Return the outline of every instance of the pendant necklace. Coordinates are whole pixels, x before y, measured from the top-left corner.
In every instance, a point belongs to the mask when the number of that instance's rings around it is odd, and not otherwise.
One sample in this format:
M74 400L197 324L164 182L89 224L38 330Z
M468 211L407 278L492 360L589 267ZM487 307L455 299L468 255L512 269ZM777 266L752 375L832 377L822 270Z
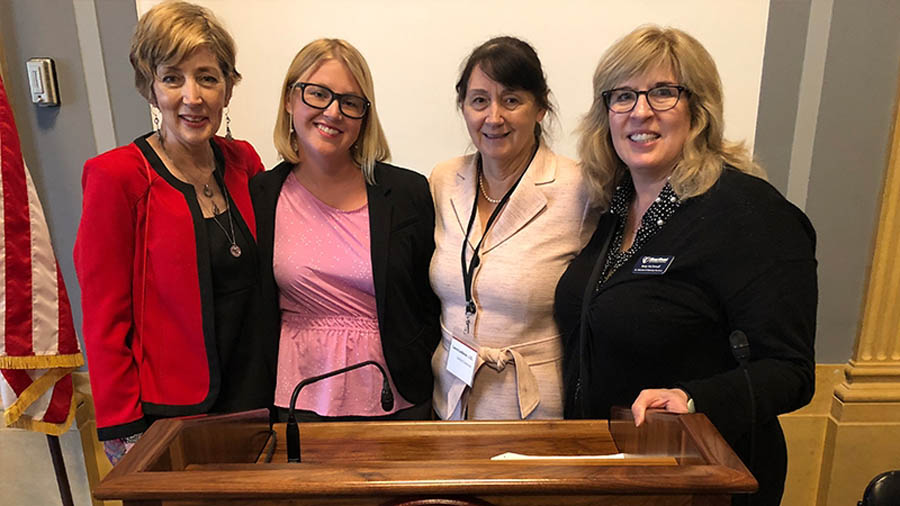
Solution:
M212 199L212 192L208 184L204 184L203 195L211 199L213 206L213 218L215 222L223 232L231 244L229 248L230 254L235 258L241 257L242 252L241 248L236 243L236 237L231 210L232 206L228 204L229 200L227 189L224 184L221 185L223 192L223 196L226 200L228 220L230 228L230 236L228 230L220 222L218 218L219 208Z
M229 202L229 196L227 188L224 183L221 186L222 191L227 207L226 211L228 215L229 229L225 228L218 218L220 211L213 198L214 195L209 183L203 183L203 187L201 192L203 196L209 199L212 204L212 217L218 227L222 230L230 244L229 251L233 258L241 257L242 251L240 247L236 242L236 234L234 228L233 219ZM159 138L161 148L168 159L172 161L163 143L161 134ZM209 176L214 179L215 169ZM188 178L183 172L179 171L183 177Z

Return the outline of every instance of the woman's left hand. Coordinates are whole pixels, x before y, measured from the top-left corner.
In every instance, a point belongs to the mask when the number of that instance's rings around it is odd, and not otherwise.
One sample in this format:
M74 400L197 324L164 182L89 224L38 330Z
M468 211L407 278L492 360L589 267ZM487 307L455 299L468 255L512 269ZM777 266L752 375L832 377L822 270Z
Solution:
M683 389L648 389L642 390L632 405L631 410L635 420L635 426L639 426L644 422L646 410L650 408L658 408L663 409L668 412L682 414L689 412L688 403L689 398L687 394Z

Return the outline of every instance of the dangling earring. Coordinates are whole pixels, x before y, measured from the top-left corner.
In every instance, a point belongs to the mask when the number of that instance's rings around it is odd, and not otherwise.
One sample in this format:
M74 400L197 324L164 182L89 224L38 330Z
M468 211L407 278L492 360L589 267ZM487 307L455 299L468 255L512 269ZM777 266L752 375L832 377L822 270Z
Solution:
M289 142L291 149L295 152L299 152L299 147L297 143L296 134L293 121L293 116L291 111L289 109L288 113L289 123Z
M160 111L156 107L151 105L151 114L155 132L159 133L160 127Z
M233 140L232 133L230 127L231 119L230 121L229 111L227 107L225 109L226 129L226 133L225 138L230 141Z
M164 141L163 132L161 128L161 118L162 114L158 107L151 105L151 113L153 120L154 126L154 130L161 147L164 149Z

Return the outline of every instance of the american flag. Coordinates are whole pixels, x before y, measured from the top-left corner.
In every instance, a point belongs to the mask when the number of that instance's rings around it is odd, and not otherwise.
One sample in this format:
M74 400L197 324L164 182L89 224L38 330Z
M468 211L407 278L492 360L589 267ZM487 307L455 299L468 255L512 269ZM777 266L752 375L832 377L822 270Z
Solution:
M74 328L69 300L52 247L49 232L38 196L22 156L18 134L3 82L0 77L0 203L0 404L6 425L58 435L68 430L74 415L72 371L84 364Z

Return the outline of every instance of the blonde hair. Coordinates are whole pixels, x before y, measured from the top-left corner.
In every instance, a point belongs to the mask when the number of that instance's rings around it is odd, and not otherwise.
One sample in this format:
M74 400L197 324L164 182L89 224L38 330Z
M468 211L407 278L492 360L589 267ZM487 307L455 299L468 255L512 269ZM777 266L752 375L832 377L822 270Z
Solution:
M309 43L296 54L287 71L282 88L274 131L274 142L276 149L284 160L296 164L301 162L299 149L291 130L292 119L286 108L291 96L294 85L303 78L312 74L327 60L337 60L345 66L361 88L363 95L370 103L367 114L364 118L359 137L351 150L351 155L354 161L361 169L368 183L374 184L374 166L377 161L384 161L390 158L390 150L377 114L372 76L366 61L356 48L342 39L328 39L322 38Z
M202 46L209 48L216 58L228 89L241 80L241 76L235 67L236 49L234 40L216 18L208 9L182 1L169 1L154 6L139 19L131 43L129 58L135 73L135 85L138 91L149 103L156 104L152 88L158 65L176 65L193 51Z
M593 77L593 101L589 112L584 116L578 129L579 136L578 151L583 170L596 204L604 210L609 205L615 186L628 169L616 152L610 135L609 115L602 93L631 78L654 69L670 69L678 82L688 88L681 100L688 100L691 122L690 131L682 149L682 155L669 180L680 199L685 199L703 194L717 181L726 163L741 171L760 176L764 175L762 168L755 163L743 143L733 143L724 139L723 102L722 85L714 60L698 40L680 30L649 25L640 27L614 43L602 56Z

